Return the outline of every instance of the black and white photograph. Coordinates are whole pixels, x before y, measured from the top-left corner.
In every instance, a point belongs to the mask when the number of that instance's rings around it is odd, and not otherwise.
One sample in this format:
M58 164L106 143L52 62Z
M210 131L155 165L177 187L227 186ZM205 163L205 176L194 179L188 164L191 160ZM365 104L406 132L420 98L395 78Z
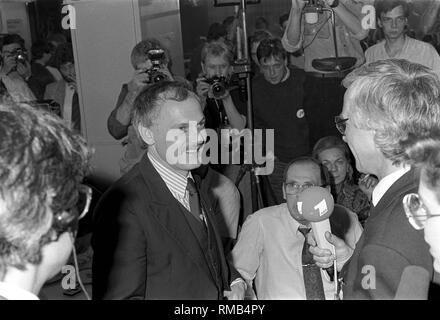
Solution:
M276 312L288 312L300 300L440 300L440 0L0 0L0 300L151 300L158 319L251 317L271 319Z

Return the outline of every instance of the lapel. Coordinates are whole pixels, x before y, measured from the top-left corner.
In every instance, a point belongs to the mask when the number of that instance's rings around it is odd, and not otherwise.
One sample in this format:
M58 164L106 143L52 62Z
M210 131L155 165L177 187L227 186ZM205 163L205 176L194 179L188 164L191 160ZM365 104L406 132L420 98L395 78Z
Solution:
M175 240L177 246L181 248L190 259L197 265L211 278L211 272L204 255L198 239L195 235L193 230L187 220L179 202L172 195L165 183L152 165L146 152L139 164L141 173L146 186L152 195L152 200L149 205L153 216L169 235L169 236Z
M214 245L215 245L219 253L220 270L221 274L221 278L223 282L223 288L229 288L229 269L225 258L224 251L220 235L216 227L215 222L215 218L214 213L207 196L204 192L200 191L200 196L201 204L204 209L207 221L208 233L208 237L209 241L215 241ZM199 176L193 175L197 182L198 180L199 190L202 190L200 178Z

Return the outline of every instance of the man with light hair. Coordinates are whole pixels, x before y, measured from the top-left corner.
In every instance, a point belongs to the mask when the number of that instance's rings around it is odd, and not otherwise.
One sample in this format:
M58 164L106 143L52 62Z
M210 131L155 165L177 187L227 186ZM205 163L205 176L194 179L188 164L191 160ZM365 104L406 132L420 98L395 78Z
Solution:
M83 214L87 213L92 191L80 183L88 170L88 165L90 158L90 150L81 136L72 132L60 118L38 110L28 105L9 103L0 103L0 286L0 300L36 300L39 292L46 281L56 275L66 263L72 251L79 220Z
M375 6L377 23L384 35L384 40L368 48L365 53L366 61L368 63L375 61L389 59L405 59L411 62L422 64L430 68L439 76L440 74L440 57L436 50L431 44L409 37L406 33L408 26L409 6L406 0L375 0Z
M311 251L315 256L315 261L322 267L327 267L336 259L340 271L344 265L343 273L345 282L344 299L426 299L433 273L432 260L428 246L423 238L423 231L415 230L408 221L403 206L403 198L408 193L417 192L419 177L418 172L407 165L407 158L399 142L411 135L422 136L437 128L440 123L440 82L437 76L426 67L403 60L384 60L365 65L354 72L346 80L348 86L341 115L335 118L336 126L349 146L356 160L356 167L361 173L374 174L380 179L372 195L372 209L362 237L356 245L354 252L342 240L331 234L327 234L327 239L336 246L336 258L328 251L313 246ZM313 245L315 239L309 238Z

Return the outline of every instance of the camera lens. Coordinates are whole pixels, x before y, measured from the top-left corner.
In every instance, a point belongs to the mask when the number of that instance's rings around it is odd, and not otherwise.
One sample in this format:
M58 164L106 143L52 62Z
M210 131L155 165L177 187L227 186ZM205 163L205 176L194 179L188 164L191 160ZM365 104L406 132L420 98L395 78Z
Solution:
M165 79L165 76L164 75L160 73L155 73L157 74L154 74L152 78L154 83L160 82L161 81Z
M226 90L224 85L221 83L214 83L212 86L212 91L215 98L216 98L220 97L224 95Z

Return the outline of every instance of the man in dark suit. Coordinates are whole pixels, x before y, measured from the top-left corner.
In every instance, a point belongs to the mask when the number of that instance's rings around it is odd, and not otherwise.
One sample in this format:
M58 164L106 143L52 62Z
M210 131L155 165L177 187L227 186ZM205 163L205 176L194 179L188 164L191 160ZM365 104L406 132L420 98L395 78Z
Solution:
M205 142L203 113L197 96L182 83L163 81L149 87L140 93L134 102L133 125L141 139L149 146L141 161L108 190L95 211L95 226L92 242L94 252L93 267L93 299L223 299L243 299L246 285L238 273L225 259L220 238L215 225L213 213L206 192L196 190L206 190L199 178L190 171L200 166L200 156Z
M421 136L438 129L440 121L439 80L431 70L421 65L411 63L405 60L383 60L366 65L353 72L345 81L349 85L345 96L342 114L335 119L338 129L354 154L357 169L362 173L373 174L380 179L372 194L372 208L362 236L356 245L354 252L340 239L333 235L328 234L328 240L335 245L338 270L345 264L343 271L345 286L343 290L344 299L426 299L433 274L432 258L423 236L423 231L414 229L406 216L403 201L406 194L417 192L418 182L418 172L407 164L408 158L399 142L411 136ZM311 249L319 266L325 267L335 259L328 251L315 247Z

